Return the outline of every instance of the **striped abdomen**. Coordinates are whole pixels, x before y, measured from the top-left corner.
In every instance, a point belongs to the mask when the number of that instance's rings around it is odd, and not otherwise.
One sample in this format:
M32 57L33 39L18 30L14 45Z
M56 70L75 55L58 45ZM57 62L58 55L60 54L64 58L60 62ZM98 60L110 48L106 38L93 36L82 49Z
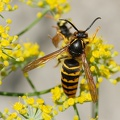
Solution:
M78 82L80 74L80 67L79 62L74 59L66 59L63 64L61 72L61 76L62 86L65 94L69 97L75 97L78 85Z

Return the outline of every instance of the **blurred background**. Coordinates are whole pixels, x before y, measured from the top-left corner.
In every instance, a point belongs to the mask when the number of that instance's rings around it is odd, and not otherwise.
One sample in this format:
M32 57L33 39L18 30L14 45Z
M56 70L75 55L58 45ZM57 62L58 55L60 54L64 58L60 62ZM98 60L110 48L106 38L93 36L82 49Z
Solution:
M96 17L100 16L102 19L97 21L88 32L89 34L93 34L98 26L102 27L101 28L98 33L97 35L102 37L106 40L108 44L112 44L115 46L115 50L119 52L120 54L120 12L120 1L118 0L89 0L91 1L85 0L69 0L69 1L71 5L71 11L63 16L64 17L61 17L66 19L71 18L73 23L78 29L85 30ZM120 120L120 82L116 85L111 84L108 80L104 80L100 87L99 106L99 120ZM48 36L49 35L53 36L56 34L56 30L51 27L56 25L56 22L51 19L45 18L44 18L28 32L21 36L20 38L20 42L29 41L36 41L39 45L40 43L40 49L45 52L45 54L51 53L52 52L56 50ZM60 83L60 67L54 68L56 64L56 60L52 60L46 64L46 66L41 69L35 69L29 72L30 77L38 90L42 90L45 89L50 88ZM15 0L12 4L17 4L19 5L19 9L13 12L6 14L2 15L7 18L12 18L13 22L11 26L11 34L13 35L18 33L31 23L34 20L39 9L33 8L31 8ZM32 90L25 79L22 74L23 74L22 71L18 70L18 71L14 72L3 81L3 85L0 88L1 91L18 92L32 92ZM81 118L81 120L89 120L91 117L91 103L86 103L82 105L78 105L79 111ZM9 106L9 109L15 101L18 101L18 98L5 97L1 96L0 97L0 111ZM70 108L70 109L62 113L62 111L56 118L56 120L72 120L73 116L74 116L74 112L73 108ZM46 99L46 103L52 104L53 103L49 100L51 96L52 95L49 94L41 96ZM120 57L119 55L116 59L117 63L120 63ZM116 76L120 76L119 72Z

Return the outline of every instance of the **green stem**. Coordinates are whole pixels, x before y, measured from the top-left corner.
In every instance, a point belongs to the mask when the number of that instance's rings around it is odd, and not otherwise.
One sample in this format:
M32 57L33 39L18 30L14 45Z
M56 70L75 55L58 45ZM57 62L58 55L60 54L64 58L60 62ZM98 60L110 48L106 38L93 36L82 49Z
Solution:
M96 103L92 103L92 118L96 118L96 120L98 120L99 108L99 98L98 101ZM98 81L98 76L96 76L96 84ZM99 88L97 88L97 91L99 97Z
M17 60L15 58L9 55L2 49L2 53L3 53L7 56L14 60Z
M8 92L0 91L0 95L4 96L8 96L15 97L27 95L28 97L33 96L46 94L50 92L52 88L53 90L54 87L41 91L35 92L24 93L20 93ZM59 84L59 86L60 86L60 85Z
M97 119L98 113L98 102L94 103L92 103L92 118L96 118L96 120L99 120Z
M21 114L19 114L27 120L28 118L28 117Z
M31 80L28 76L25 76L25 77L30 85L34 91L35 92L37 92L37 90Z
M0 118L4 117L3 116L2 112L0 112Z
M0 13L0 17L4 19L4 18Z
M19 33L18 32L17 36L20 36L26 32L39 22L43 17L49 10L49 8L46 8L42 13L41 17L36 18L34 21L23 30Z
M30 76L25 76L28 82L33 90L36 94L39 99L40 95L39 93L38 95L38 92L34 85L29 77Z
M80 120L80 117L76 104L74 104L73 107L76 114L78 116L78 120Z

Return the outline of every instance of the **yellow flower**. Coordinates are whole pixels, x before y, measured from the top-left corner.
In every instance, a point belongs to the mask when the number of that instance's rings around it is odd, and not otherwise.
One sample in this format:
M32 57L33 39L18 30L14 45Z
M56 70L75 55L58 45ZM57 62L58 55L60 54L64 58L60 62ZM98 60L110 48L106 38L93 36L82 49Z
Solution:
M42 115L43 119L46 120L52 120L52 117L50 115L43 112Z
M33 44L29 42L30 43L24 43L23 46L24 49L22 55L23 53L23 57L26 57L24 58L29 57L34 55L38 55L39 53L39 48L38 44L34 43L36 44Z
M55 19L56 17L57 19L58 20L61 16L62 14L68 12L70 10L70 6L67 0L41 0L37 1L29 0L21 0L21 2L23 2L28 5L32 7L34 6L35 7L39 7L45 10L42 11L46 10L51 11L53 14ZM40 15L38 12L37 17L41 17L41 13Z
M0 1L0 11L1 13L4 9L5 4L4 3Z
M64 94L61 98L62 101L65 101L67 98L66 94L65 96Z
M92 52L92 56L95 58L99 58L100 56L100 54L98 50L96 50Z
M116 85L117 84L117 80L115 79L111 79L109 80L112 84Z
M17 102L13 105L13 109L16 109L14 110L19 111L23 109L24 105L22 103L18 102Z
M86 82L86 79L84 78L83 77L80 83L83 84L87 83Z
M27 104L32 105L34 104L34 98L27 98L26 100Z
M85 100L85 98L81 96L79 97L78 98L78 102L81 104L83 104Z
M79 120L79 118L76 114L73 119L74 120Z
M13 106L14 110L15 110L21 115L26 117L27 118L32 119L30 120L35 119L40 119L41 116L41 119L47 120L51 120L53 117L54 116L58 114L58 113L54 108L53 106L48 105L44 105L43 102L44 102L43 99L39 98L35 99L31 97L30 98L26 96L23 96L22 99L24 103L23 104L19 102L16 102ZM9 112L9 111L5 113L7 114L11 113ZM17 120L18 116L16 116L16 119ZM14 113L12 116L13 116L15 117Z
M41 109L43 112L48 114L51 113L52 109L52 107L48 105L47 106L45 105L44 104L41 108Z
M17 118L17 113L15 112L10 114L11 119L13 119Z
M92 101L91 94L89 93L87 93L85 99L86 97L86 101Z
M18 61L24 61L24 57L21 56L21 58L20 56Z
M2 33L1 36L2 38L7 39L9 35L6 33ZM8 41L6 40L6 42L10 42ZM4 39L4 41L5 41L5 40Z
M63 109L63 106L62 105L58 107L59 111L61 111L62 113Z
M5 29L7 33L10 31L10 26L6 26ZM10 36L9 35L9 37L10 37ZM9 38L8 37L8 39L9 39Z
M7 25L4 26L0 25L0 40L1 38L0 47L0 56L2 59L1 58L2 68L0 69L4 70L1 72L5 74L1 74L1 80L5 77L6 77L5 75L8 75L9 72L7 72L11 70L10 69L13 70L13 68L19 67L24 65L24 61L26 62L28 58L32 58L40 56L40 57L43 56L44 53L43 52L39 50L39 45L35 43L35 44L29 42L28 44L28 42L23 44L24 45L20 45L17 40L18 40L18 36L17 35L11 36L9 35L10 27L8 24L9 24L13 21L11 19L7 19L6 22ZM9 67L9 69L5 69L3 68L6 68ZM7 71L5 70L9 70Z
M62 93L60 88L59 87L55 87L55 88L51 90L52 95L53 93L52 99L55 101L59 99L60 99L61 95L61 93Z
M115 86L117 84L117 80L115 80L112 82Z
M95 66L91 66L90 69L93 73L96 69Z
M111 75L109 70L108 67L107 69L105 65L101 65L99 69L100 69L100 71L101 75L107 78L110 78Z
M40 98L36 99L36 102L39 104L43 104L44 102L44 100Z
M67 2L67 0L58 0L59 5L60 4L63 4Z
M36 4L40 7L43 7L44 3L43 1L40 1Z
M2 80L0 80L0 85L2 85Z
M0 34L5 32L4 28L1 24L0 27Z
M12 22L12 20L11 19L7 19L6 22L6 23L11 24Z
M103 80L103 78L101 77L100 78L99 76L98 81L100 84Z
M38 11L37 16L39 19L42 15L42 13L40 12L39 13Z
M92 64L95 60L96 59L92 56L90 59L90 61Z
M116 51L115 50L111 56L114 57L118 55L118 52Z
M58 111L54 110L53 113L54 116L58 114Z
M57 7L57 0L46 0L47 4L49 4L51 9L55 9L53 8Z
M5 5L7 6L6 9L8 11L12 11L12 6L9 4Z
M82 90L81 95L78 99L79 102L82 103L86 101L91 101L92 100L91 97L90 93L88 93L83 91Z
M26 110L28 109L22 109L18 112L21 113L19 114L26 115L28 111Z
M73 106L75 102L74 98L69 98L67 101L69 106Z
M8 61L4 61L3 63L5 66L9 66L9 62Z
M6 115L9 111L9 109L7 108L6 109L5 107L4 112Z
M11 0L3 0L4 4L5 2L6 4L11 2Z
M14 10L18 9L18 5L14 5L13 7L13 11Z
M33 1L29 0L25 3L28 5L32 5L32 2Z
M0 12L7 11L12 11L17 9L18 7L19 6L15 5L12 7L10 3L11 3L11 0L1 0L0 3Z

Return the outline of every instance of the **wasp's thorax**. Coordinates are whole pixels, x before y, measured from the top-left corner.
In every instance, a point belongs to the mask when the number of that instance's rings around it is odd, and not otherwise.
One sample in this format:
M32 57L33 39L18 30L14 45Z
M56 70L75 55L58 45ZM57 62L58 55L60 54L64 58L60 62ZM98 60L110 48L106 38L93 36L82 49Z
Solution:
M88 38L88 34L84 31L78 31L80 32L76 32L74 33L75 39L71 40L71 43L69 47L68 46L68 50L70 54L72 57L73 58L78 57L83 53L86 43L87 42L83 42L85 41L83 40Z

